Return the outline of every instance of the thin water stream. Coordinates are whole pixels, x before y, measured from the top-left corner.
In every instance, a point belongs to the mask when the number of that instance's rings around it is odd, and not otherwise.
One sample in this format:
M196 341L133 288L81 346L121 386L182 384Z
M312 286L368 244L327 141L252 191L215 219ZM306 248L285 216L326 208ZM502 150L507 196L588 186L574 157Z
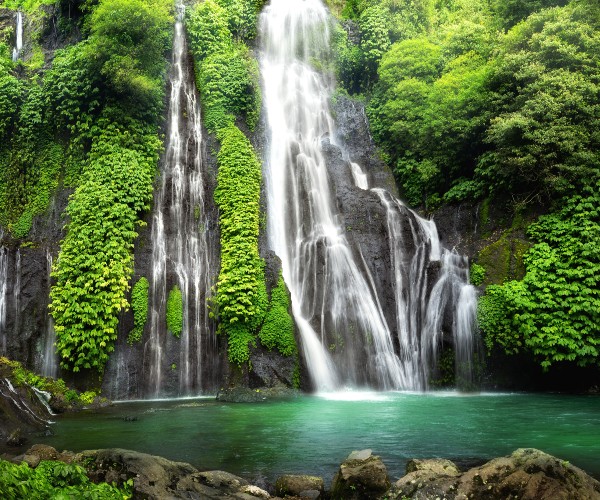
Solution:
M530 394L462 394L453 392L413 393L367 393L343 392L319 396L305 396L286 401L251 404L228 404L209 399L133 402L122 403L96 412L88 411L54 417L53 436L38 439L58 449L78 450L116 447L127 448L188 462L201 469L209 470L220 469L251 479L262 478L272 481L282 473L301 473L322 475L328 483L341 462L352 450L369 448L382 457L392 478L402 476L407 459L439 457L449 458L464 466L472 466L497 456L509 454L519 447L534 447L568 461L600 479L600 397Z

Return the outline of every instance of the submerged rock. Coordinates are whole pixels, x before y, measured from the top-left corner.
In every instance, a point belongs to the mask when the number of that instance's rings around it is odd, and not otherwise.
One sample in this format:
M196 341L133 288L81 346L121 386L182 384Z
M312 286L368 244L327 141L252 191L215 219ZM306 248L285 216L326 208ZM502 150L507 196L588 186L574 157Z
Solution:
M299 390L293 389L283 385L276 385L278 386L255 389L240 386L224 389L219 392L216 399L221 402L252 403L266 401L276 399L283 399L296 397L301 394Z
M339 471L333 479L331 495L333 499L355 500L364 499L374 499L378 498L390 488L390 483L386 468L380 457L372 455L372 450L363 450L361 451L353 451L341 465Z
M600 499L600 483L578 468L539 450L527 448L517 450L510 456L494 459L479 467L475 467L461 474L451 461L443 460L412 460L407 466L407 474L394 484L388 499L426 499L435 498L460 499L474 499L517 498L523 500L547 500Z

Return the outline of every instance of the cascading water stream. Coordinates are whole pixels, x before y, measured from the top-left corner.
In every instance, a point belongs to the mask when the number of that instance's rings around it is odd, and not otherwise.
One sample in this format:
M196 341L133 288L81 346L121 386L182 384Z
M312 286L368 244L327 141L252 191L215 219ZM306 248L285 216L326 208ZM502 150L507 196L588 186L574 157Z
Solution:
M390 332L365 267L351 249L340 223L320 145L322 138L333 136L333 121L328 109L331 83L313 69L311 62L327 59L329 50L329 16L324 6L318 1L289 2L285 0L273 0L262 16L263 51L261 65L268 122L270 130L270 149L266 169L270 244L282 261L283 273L291 293L294 314L300 330L305 358L315 386L319 389L332 390L341 384L378 386L384 388L409 387L410 380L395 354Z
M6 335L7 309L8 271L8 249L3 246L0 249L0 331L1 353L6 355L7 339Z
M329 109L332 81L315 70L314 66L328 67L330 18L320 0L296 2L272 0L261 17L263 93L269 129L269 152L265 167L268 208L268 229L270 244L282 261L283 273L291 293L293 312L300 331L303 354L316 389L333 390L343 385L398 389L425 390L442 341L442 322L448 303L455 307L453 332L457 365L466 366L470 363L474 319L475 289L469 285L465 259L441 247L435 224L420 217L383 189L373 188L387 213L387 226L396 310L394 326L390 328L386 322L373 281L359 249L351 246L342 226L321 146L323 138L335 138L335 129ZM355 186L365 190L369 189L368 181L360 166L347 158ZM428 283L430 263L440 262L437 282ZM402 231L407 223L410 231ZM407 233L412 241L404 241Z
M46 329L44 338L41 374L48 377L57 378L58 374L58 358L55 347L56 337L56 333L54 327L53 315L47 314L46 319ZM53 258L49 248L46 252L47 268L48 283L50 283L50 276L53 264Z
M23 14L19 11L16 18L16 27L15 46L13 49L12 59L15 63L19 58L22 50L23 44Z
M189 59L183 22L185 10L183 4L179 4L174 40L170 82L171 90L168 118L169 136L154 208L152 231L152 271L150 291L150 338L145 345L144 361L148 375L147 393L151 396L162 395L166 370L176 365L179 386L177 395L193 395L211 387L212 381L203 379L203 373L210 372L203 366L215 357L216 342L213 323L208 314L205 300L210 296L216 265L215 252L207 234L209 225L205 200L205 182L203 175L201 118L197 92L194 83L192 66ZM168 290L175 284L181 292L183 305L183 322L179 342L180 352L178 362L169 367L165 363L165 355L168 343L165 319Z

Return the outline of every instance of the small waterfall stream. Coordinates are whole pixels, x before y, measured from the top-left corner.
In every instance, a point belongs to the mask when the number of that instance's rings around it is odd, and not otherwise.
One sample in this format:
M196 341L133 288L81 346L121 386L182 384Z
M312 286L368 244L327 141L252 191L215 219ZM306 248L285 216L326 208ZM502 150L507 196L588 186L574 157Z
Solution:
M335 139L335 128L329 109L333 81L313 68L329 65L329 14L320 0L301 1L272 0L261 16L263 93L269 129L269 149L265 168L268 208L268 232L271 246L281 259L284 276L290 290L294 315L300 331L303 353L315 387L321 390L331 390L344 386L367 386L385 389L427 390L430 372L434 368L442 338L442 322L448 306L453 310L453 332L457 366L469 366L471 357L474 315L475 290L469 283L465 259L441 246L435 224L420 217L383 189L373 187L387 213L387 225L396 309L394 325L387 325L373 280L359 248L353 247L346 235L321 146L322 139ZM367 178L360 166L348 159L350 171L356 186L363 190L369 189ZM439 272L434 283L429 279L431 263Z
M57 378L58 374L58 358L55 347L56 337L54 326L53 316L47 313L45 334L43 340L43 350L42 359L41 374L48 377ZM53 264L53 257L49 249L46 250L47 269L48 283L50 283L50 276Z
M7 334L6 330L7 316L7 302L8 280L8 249L2 245L0 248L0 328L1 354L6 354L7 342Z
M15 63L19 58L22 50L23 44L23 15L21 11L17 12L16 20L15 47L13 48L12 59Z
M215 375L207 364L217 362L214 322L209 318L206 304L218 265L214 243L210 237L205 178L202 151L203 145L200 110L191 62L189 58L183 22L185 10L183 4L179 4L174 40L170 82L171 90L168 117L168 141L155 201L152 228L152 275L150 279L150 337L144 347L144 363L147 376L147 396L158 396L165 393L165 380L173 371L177 371L178 385L175 396L193 395L214 387ZM181 292L183 307L183 326L178 341L168 332L165 321L167 296L175 285ZM179 359L166 361L168 345L179 342Z

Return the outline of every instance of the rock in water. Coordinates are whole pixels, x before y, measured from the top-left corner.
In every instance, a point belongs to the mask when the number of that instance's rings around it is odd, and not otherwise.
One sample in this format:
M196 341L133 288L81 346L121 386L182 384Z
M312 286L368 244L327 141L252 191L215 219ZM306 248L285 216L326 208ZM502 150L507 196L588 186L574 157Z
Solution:
M517 450L507 457L497 458L481 466L460 474L452 462L445 460L412 460L407 466L407 475L397 481L389 495L389 499L426 499L435 498L474 499L517 498L523 500L600 500L600 483L578 468L539 450L527 448Z
M303 498L319 498L323 495L324 489L324 480L320 477L304 475L285 475L278 478L275 485L275 490L277 495L282 497L289 496L295 496ZM314 496L311 492L315 492L317 496Z
M333 479L331 497L335 500L361 500L374 499L378 498L390 488L390 483L386 468L379 456L373 456L371 450L353 451L341 465L339 471Z

